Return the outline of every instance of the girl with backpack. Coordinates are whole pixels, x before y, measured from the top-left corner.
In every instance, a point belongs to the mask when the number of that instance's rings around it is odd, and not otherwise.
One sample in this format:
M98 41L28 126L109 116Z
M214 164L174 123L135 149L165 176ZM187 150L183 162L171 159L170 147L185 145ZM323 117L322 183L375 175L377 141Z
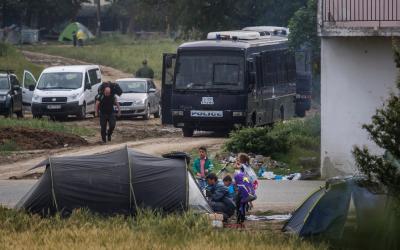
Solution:
M244 180L246 178L244 173L239 172L235 175L234 180L235 178L235 184L237 191L236 201L237 215L237 222L238 224L242 224L244 222L246 214L248 203L250 203L256 199L255 190L254 192L253 186L252 184Z

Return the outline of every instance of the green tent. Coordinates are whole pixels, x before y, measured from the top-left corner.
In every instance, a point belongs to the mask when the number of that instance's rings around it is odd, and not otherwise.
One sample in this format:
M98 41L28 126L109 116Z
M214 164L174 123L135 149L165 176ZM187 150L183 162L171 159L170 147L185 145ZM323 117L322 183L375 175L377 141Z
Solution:
M58 39L60 42L65 41L72 41L73 39L73 32L78 32L80 29L85 35L85 40L88 39L93 39L94 37L94 36L89 30L89 29L80 23L78 22L73 22L66 26L64 30L61 33Z
M365 228L365 225L373 221L374 216L383 211L386 198L385 194L373 192L370 188L362 184L364 179L357 177L347 177L343 178L333 178L327 181L326 186L319 189L315 192L294 212L292 216L283 228L283 232L293 233L303 237L314 237L321 236L330 239L341 239L343 235L345 224L355 217L357 228ZM353 210L351 214L349 210Z

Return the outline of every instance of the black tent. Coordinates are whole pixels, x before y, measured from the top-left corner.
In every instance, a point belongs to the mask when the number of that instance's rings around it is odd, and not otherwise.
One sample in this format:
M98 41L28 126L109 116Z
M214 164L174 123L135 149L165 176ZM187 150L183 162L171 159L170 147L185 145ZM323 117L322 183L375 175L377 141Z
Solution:
M43 215L50 215L60 211L64 216L70 214L75 208L87 208L94 212L102 214L121 214L132 215L139 209L145 208L167 212L183 211L190 208L202 212L211 212L210 208L193 177L188 170L184 159L161 158L137 152L126 148L103 154L81 156L59 157L51 157L31 169L46 166L44 174L32 188L17 204L16 208Z

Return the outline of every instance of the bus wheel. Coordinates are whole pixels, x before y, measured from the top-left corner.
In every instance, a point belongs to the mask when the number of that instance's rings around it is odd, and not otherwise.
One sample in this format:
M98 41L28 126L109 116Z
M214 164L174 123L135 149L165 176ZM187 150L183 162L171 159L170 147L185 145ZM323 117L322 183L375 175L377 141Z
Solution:
M256 113L254 112L251 117L251 119L247 124L248 127L255 127L256 125Z
M183 128L182 129L184 138L185 137L192 137L194 133L194 129L185 127Z

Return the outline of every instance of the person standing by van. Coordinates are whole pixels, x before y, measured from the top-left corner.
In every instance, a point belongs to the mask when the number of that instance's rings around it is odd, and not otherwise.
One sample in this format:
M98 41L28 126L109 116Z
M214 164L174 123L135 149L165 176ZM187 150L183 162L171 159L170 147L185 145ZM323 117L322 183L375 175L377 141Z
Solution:
M102 142L105 143L111 141L111 137L115 128L116 124L116 120L114 108L114 105L117 105L118 115L119 117L121 113L119 104L116 99L115 95L112 95L110 87L105 87L102 93L98 95L96 103L96 107L95 116L99 115L99 119L100 123L101 131ZM108 132L107 129L107 123L108 125Z

